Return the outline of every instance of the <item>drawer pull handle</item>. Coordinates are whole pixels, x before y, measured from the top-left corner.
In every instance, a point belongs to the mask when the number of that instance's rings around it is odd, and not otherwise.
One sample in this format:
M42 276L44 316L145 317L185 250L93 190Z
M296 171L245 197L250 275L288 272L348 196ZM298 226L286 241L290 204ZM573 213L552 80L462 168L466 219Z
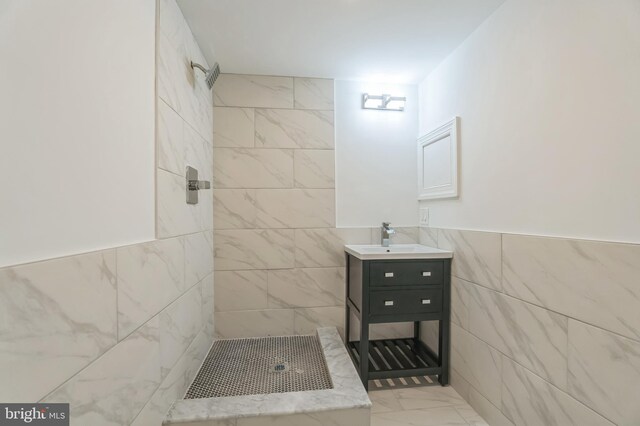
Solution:
M431 304L431 300L429 299L423 299L421 300L423 305Z
M394 277L394 273L392 272L385 272L384 276L386 277L384 278L393 277Z
M388 301L384 301L384 305L387 306L392 306L394 305L394 301L390 300L386 300Z
M423 277L429 277L431 276L431 272L429 271L423 271L422 274Z

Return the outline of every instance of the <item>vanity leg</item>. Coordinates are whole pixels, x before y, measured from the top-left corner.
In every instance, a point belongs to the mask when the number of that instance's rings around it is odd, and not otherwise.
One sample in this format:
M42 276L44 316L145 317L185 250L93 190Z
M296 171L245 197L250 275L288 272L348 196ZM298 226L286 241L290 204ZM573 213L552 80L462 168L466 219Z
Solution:
M420 340L420 325L421 325L420 321L414 321L414 339Z
M369 391L368 390L368 380L369 360L368 356L369 338L369 326L368 322L366 318L361 318L360 343L360 374L365 390Z
M344 341L348 351L349 351L349 345L350 323L350 318L349 295L349 290L350 284L349 279L350 263L350 259L349 254L345 253L345 313L345 327L344 331L345 341Z
M347 350L349 350L350 330L350 310L348 302L347 301L345 308L345 321L344 338L344 342L347 348Z
M449 370L450 348L450 314L451 292L450 282L451 276L451 262L445 262L444 272L446 284L443 289L443 310L441 319L439 322L439 345L438 352L440 364L442 371L438 379L440 384L444 386L449 384Z

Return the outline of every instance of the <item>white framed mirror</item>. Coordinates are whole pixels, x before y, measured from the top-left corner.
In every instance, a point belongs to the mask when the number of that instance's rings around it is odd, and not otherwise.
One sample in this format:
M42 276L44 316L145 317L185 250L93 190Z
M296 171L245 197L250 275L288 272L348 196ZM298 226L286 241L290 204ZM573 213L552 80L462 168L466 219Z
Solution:
M458 176L459 117L454 117L453 119L418 138L418 200L453 198L458 196Z

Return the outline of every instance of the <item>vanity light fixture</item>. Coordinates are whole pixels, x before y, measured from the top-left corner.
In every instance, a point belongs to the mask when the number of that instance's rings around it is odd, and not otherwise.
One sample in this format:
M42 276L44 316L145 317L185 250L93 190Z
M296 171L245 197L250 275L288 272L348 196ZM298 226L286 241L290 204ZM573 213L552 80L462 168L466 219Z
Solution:
M394 96L388 94L376 95L371 95L365 92L362 96L362 108L365 109L388 110L395 111L404 111L406 101L406 97Z

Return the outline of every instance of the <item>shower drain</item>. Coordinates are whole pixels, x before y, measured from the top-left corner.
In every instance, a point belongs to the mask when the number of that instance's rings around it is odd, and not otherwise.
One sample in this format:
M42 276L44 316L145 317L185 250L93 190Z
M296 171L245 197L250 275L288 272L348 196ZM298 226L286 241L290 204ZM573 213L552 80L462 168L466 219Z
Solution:
M189 399L247 395L331 389L332 385L318 336L284 336L278 337L220 340L214 343L201 368L186 394L185 399Z

